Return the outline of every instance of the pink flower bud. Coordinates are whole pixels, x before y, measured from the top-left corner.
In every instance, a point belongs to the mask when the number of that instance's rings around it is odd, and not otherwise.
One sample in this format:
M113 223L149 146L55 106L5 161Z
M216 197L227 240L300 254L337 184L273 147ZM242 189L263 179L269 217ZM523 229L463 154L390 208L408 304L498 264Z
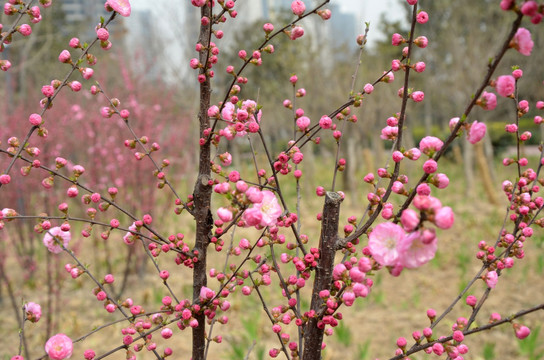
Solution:
M420 11L417 15L416 17L416 21L420 24L425 24L429 19L429 18L428 14L424 11Z
M306 8L304 2L300 0L294 0L291 5L291 8L294 14L298 16L300 16L304 14Z
M435 223L439 228L444 229L448 229L453 225L454 221L454 214L451 208L449 207L442 207L435 215Z
M411 209L407 209L402 212L400 220L405 230L408 232L414 231L420 221L419 216L416 211L415 211Z
M33 113L35 114L31 114L29 118L29 122L34 126L38 126L42 124L42 118L39 114Z
M423 170L428 174L431 174L437 171L437 168L438 166L435 160L431 159L430 159L426 161L423 166Z
M79 39L74 37L75 38L72 38L69 42L69 46L73 48L78 48L82 45L80 45L80 41Z
M109 38L109 33L107 29L103 28L100 28L96 30L96 33L99 40L103 41L107 41Z
M303 36L304 34L304 30L303 28L299 26L295 26L291 31L290 36L291 40L295 40Z
M495 88L498 94L504 97L508 97L514 93L516 85L516 81L514 77L510 75L505 75L497 77Z
M515 334L518 339L524 339L529 336L531 332L529 328L525 326L521 326L518 324L514 324Z
M61 63L71 63L71 56L68 50L63 50L60 54L58 58Z
M412 100L415 102L420 102L424 100L424 93L421 91L414 91L411 95Z
M23 35L24 36L29 36L32 32L32 28L27 24L23 24L18 27L17 31Z

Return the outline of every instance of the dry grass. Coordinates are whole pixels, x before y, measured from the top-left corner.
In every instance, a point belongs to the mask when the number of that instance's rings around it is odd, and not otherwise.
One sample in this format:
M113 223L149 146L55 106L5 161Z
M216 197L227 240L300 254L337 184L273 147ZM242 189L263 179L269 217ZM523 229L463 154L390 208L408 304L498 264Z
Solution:
M442 312L481 265L475 257L477 243L482 240L493 243L504 219L503 209L492 207L479 195L466 202L462 180L441 193L443 203L452 206L456 213L456 223L453 229L439 232L440 246L436 258L430 263L419 269L403 272L400 277L393 277L383 271L375 275L375 285L367 299L358 299L353 307L340 309L344 316L343 326L332 336L326 339L327 346L323 359L361 359L388 358L394 355L396 338L400 336L410 339L412 331L421 330L429 324L425 310L430 307ZM477 320L477 324L485 324L491 311L505 315L544 302L544 284L542 277L544 271L543 236L538 229L535 236L527 242L525 258L503 276ZM228 325L215 325L213 335L223 335L223 344L211 346L209 359L237 359L252 347L251 359L258 359L263 351L266 359L269 346L275 346L275 338L270 330L271 325L256 299L235 293L232 297ZM81 336L100 324L119 318L119 315L108 315L90 293L94 286L84 277L74 281L61 272L63 278L57 283L62 311L54 320L54 332L63 331L73 338ZM481 359L493 349L496 358L529 359L521 354L511 327L506 326L465 340L471 351L465 358ZM138 262L134 262L134 267L125 296L129 296L147 309L156 309L165 293L154 268L149 264L141 266L136 272ZM23 273L12 258L8 258L8 269L18 269L8 274L15 288L16 299L41 303L46 313L47 294L45 266L45 253L41 248L37 258L40 271L36 273L32 284L22 281ZM0 335L6 345L2 347L0 359L9 359L18 349L18 331L6 291L2 287L0 315L4 322ZM81 358L84 349L93 348L99 353L119 345L121 340L120 325L98 333L76 345L74 358ZM170 270L172 277L169 281L178 298L191 298L190 271L174 264L169 257L159 257L160 267ZM181 333L175 330L175 337L165 342L155 337L160 347L169 346L174 349L173 359L190 359L190 332ZM45 318L36 324L25 324L32 358L41 357L45 330ZM317 238L319 229L314 220L322 199L313 198L301 211L302 227L312 229L308 234L312 242ZM125 249L118 235L108 240L109 263L114 266L116 277L120 281ZM94 246L92 240L78 240L78 254L89 264L95 257L103 259L106 252L104 245ZM470 316L470 308L462 303L439 327L440 333L447 335L457 316ZM165 218L165 226L173 232L185 231L187 238L191 238L191 225ZM270 300L268 307L278 306L280 302L275 285L262 291ZM361 213L356 201L348 201L342 214L344 220L352 213ZM544 314L535 314L522 321L533 328L543 323ZM210 257L210 267L223 268L225 255L213 253ZM479 297L485 289L483 281L479 281L469 293ZM66 254L53 258L57 269L62 269L64 262L70 262ZM93 269L102 275L108 272L106 260L94 265ZM111 359L124 359L124 352L117 352ZM238 264L242 257L231 257L228 262ZM141 353L139 359L152 359L151 354ZM212 279L209 283L211 288L216 288L217 282ZM7 224L3 237L10 229L11 224ZM412 359L423 359L425 355L417 355ZM244 234L237 232L234 237L238 239ZM544 340L540 334L539 347ZM450 178L462 176L454 173ZM253 339L257 344L252 348Z

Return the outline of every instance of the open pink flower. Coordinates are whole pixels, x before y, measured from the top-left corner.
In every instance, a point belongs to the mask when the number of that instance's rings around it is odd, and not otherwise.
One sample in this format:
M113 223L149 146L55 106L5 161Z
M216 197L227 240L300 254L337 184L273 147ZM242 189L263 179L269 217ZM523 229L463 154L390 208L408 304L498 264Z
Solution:
M476 121L474 121L471 126L467 136L467 140L472 144L476 144L478 142L482 140L486 133L486 125L483 123Z
M61 333L53 336L46 342L45 346L45 350L49 357L54 360L60 360L70 358L72 354L73 348L72 340L66 335Z
M399 255L397 244L404 238L405 233L401 226L390 222L382 223L376 226L370 234L368 245L373 258L380 264L384 266L393 266L398 263Z
M108 6L118 13L122 16L126 17L130 16L131 12L131 6L129 0L107 0L106 5Z
M416 268L425 264L435 257L437 246L437 241L436 236L431 242L426 242L420 231L416 231L404 236L398 244L397 247L399 255L399 260L401 265L406 268Z
M265 190L261 191L262 199L260 202L254 203L253 207L246 210L242 217L248 226L262 226L262 227L275 225L277 222L277 218L281 215L282 211L281 207L278 202L276 197L272 191Z
M64 247L67 247L71 239L71 235L69 231L62 231L60 227L54 227L47 231L44 237L43 242L50 252L57 254L62 252L62 248L58 242L62 243Z
M514 93L516 84L515 79L512 75L502 75L504 76L499 76L496 81L496 90L498 94L504 97L508 97L512 94Z

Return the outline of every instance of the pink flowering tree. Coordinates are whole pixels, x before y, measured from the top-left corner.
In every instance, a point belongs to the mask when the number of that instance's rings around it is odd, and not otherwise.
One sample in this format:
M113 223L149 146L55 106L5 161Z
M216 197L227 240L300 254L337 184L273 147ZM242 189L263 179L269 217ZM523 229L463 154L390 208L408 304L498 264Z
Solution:
M475 106L492 111L500 100L515 108L515 117L505 123L505 130L516 138L517 156L503 160L512 172L502 181L502 190L509 204L503 228L497 229L497 238L475 243L481 266L468 284L444 311L427 310L430 325L421 331L414 329L411 341L399 336L391 359L406 359L419 352L461 360L469 350L465 337L509 323L518 339L526 338L531 332L520 318L544 308L541 298L531 308L514 310L511 314L485 316L482 310L501 277L525 257L525 243L532 240L537 226L544 226L540 214L544 201L540 195L542 156L534 165L521 155L520 148L532 135L519 127L519 120L530 111L529 102L519 97L523 68L499 67L507 51L530 57L534 44L528 22L541 23L544 5L533 1L502 0L498 6L512 17L507 35L499 41L477 88L449 124L449 133L443 140L430 133L409 149L404 142L409 104L425 102L425 90L411 86L412 77L424 76L425 62L414 55L416 47L423 50L434 40L425 37L425 25L433 15L425 11L425 1L406 0L411 12L410 32L392 34L391 44L398 47L398 54L376 79L357 80L357 67L346 100L313 119L296 101L308 95L296 75L276 81L290 82L293 94L280 105L292 121L292 134L281 144L271 144L265 135L267 112L256 97L243 91L249 81L244 72L249 66L266 67L267 57L280 56L273 46L279 36L295 42L306 34L302 20L309 17L331 18L328 1L319 1L311 7L302 0L291 1L292 20L284 24L265 23L262 27L262 44L251 50L237 50L240 61L219 69L222 23L237 20L236 1L191 0L200 18L200 31L195 47L196 55L189 63L199 84L198 139L198 170L192 192L180 195L174 173L168 171L171 161L161 155L162 145L134 126L142 115L130 108L138 105L116 97L97 77L101 69L95 50L113 48L108 26L120 16L129 17L132 9L128 0L107 0L104 5L110 16L96 25L96 38L86 44L74 37L58 56L59 66L66 70L66 76L41 87L43 98L24 117L28 127L20 134L2 134L0 193L14 192L15 179L39 172L44 180L31 189L39 194L59 185L64 191L55 200L55 209L18 210L16 203L0 210L0 231L11 233L13 224L26 221L34 223L33 241L43 243L43 248L67 263L63 266L72 279L81 279L108 318L98 328L75 334L58 333L47 337L38 351L24 346L27 335L42 316L42 306L26 297L20 307L20 345L9 349L13 359L36 358L66 359L76 354L88 360L124 355L127 359L181 357L168 344L171 338L191 336L192 359L206 359L213 344L223 342L219 325L228 323L232 303L246 296L257 298L270 322L268 331L275 344L268 348L268 356L309 360L322 358L324 336L332 334L355 302L371 301L375 274L386 271L393 276L411 276L409 269L422 267L434 258L440 245L439 231L451 229L455 220L454 209L440 202L440 190L449 186L450 178L440 170L446 150L460 136L475 145L486 136L486 123L471 118ZM93 110L90 104L82 111L99 111L105 121L118 121L128 138L117 146L131 153L134 162L146 162L153 170L137 175L154 179L165 193L164 202L147 209L141 184L114 183L103 187L90 179L84 163L67 166L71 153L45 160L37 140L71 135L48 133L53 111L67 91L91 93L102 103ZM343 145L352 127L360 126L354 108L364 107L377 87L391 86L396 77L402 83L397 92L400 103L389 110L393 115L384 120L379 136L391 149L387 163L364 176L366 195L365 204L343 224L339 213L348 194L338 190L338 176L349 165L342 156ZM73 244L91 236L128 247L141 246L153 268L153 279L164 287L160 305L145 307L133 299L141 289L137 284L126 291L136 294L119 296L112 290L117 274L97 272L87 253ZM327 185L317 187L315 193L324 200L316 220L301 223L304 154L323 141L332 141L335 161ZM51 0L40 0L41 5L15 0L5 3L4 13L11 16L11 25L2 25L1 46L34 34L28 22L39 23L44 9L52 5ZM251 167L233 166L237 162L227 150L230 144L244 141L251 150ZM452 322L450 331L436 328L464 298L470 310ZM86 340L104 332L115 343L107 349L92 349ZM182 297L175 283L191 276L192 296ZM215 71L225 72L232 80L223 88L214 88ZM165 221L165 208L180 216L174 226ZM363 56L368 29L356 39ZM178 148L169 149L172 155L183 153L186 142L179 140ZM141 201L133 203L122 194L131 190ZM2 59L0 69L10 71L10 59ZM221 264L209 263L213 253L222 259ZM417 168L416 177L406 175L410 167ZM484 284L484 290L476 297L476 284ZM536 102L537 111L544 109L544 101ZM115 324L122 324L121 330L111 330ZM542 118L536 114L534 121L540 125ZM177 264L174 271L166 264Z

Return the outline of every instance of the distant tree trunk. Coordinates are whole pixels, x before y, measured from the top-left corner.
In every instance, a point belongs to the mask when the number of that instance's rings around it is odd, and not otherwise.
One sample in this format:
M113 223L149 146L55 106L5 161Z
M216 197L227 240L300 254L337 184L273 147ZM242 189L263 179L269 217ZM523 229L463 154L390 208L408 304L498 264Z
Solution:
M482 184L487 197L490 203L494 205L498 205L498 201L495 194L494 187L494 183L491 176L489 164L484 152L484 146L482 142L480 142L474 145L478 167Z
M466 190L467 194L471 196L475 195L474 184L474 177L473 164L474 152L471 144L463 137L463 166L466 184Z
M361 153L358 148L357 144L360 142L354 137L349 137L347 141L346 158L347 163L346 168L343 174L343 187L345 191L352 193L355 191L357 183L356 174L356 169L358 168L357 155Z

